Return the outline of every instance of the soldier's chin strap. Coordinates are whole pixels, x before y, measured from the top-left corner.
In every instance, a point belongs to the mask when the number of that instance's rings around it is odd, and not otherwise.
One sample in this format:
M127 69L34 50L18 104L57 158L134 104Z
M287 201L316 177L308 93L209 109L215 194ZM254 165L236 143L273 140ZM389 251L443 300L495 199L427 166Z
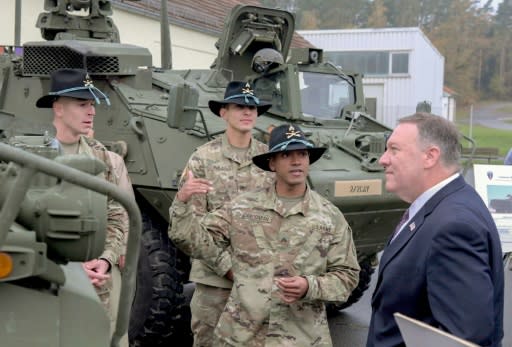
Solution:
M112 105L111 104L109 98L100 90L94 86L93 85L89 85L87 86L77 87L61 90L57 92L50 92L49 95L61 96L63 94L75 91L86 90L88 90L94 98L94 99L97 104L101 104L100 98L103 98L108 106Z

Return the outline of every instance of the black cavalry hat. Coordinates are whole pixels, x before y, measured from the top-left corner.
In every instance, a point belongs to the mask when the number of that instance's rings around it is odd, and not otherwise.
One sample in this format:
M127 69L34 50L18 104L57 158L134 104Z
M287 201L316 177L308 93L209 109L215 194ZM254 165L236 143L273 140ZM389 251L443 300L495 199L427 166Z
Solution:
M254 93L252 89L250 84L246 82L237 81L233 81L228 84L225 91L224 100L210 100L208 104L211 111L218 116L220 116L219 110L224 106L231 103L241 105L256 106L257 108L258 116L266 112L272 105L269 103L262 102Z
M314 147L314 144L309 141L303 132L298 126L289 124L281 125L273 129L270 134L269 145L269 152L255 156L252 159L253 163L260 168L266 171L272 171L269 167L269 160L274 154L286 151L305 149L309 152L309 161L311 165L318 160L328 148L322 147Z
M82 69L59 69L51 72L51 85L49 94L37 99L36 106L40 108L51 108L54 102L58 97L63 96L87 100L95 100L96 103L100 103L100 99L104 99L109 106L110 102L106 95L93 85L93 82L86 71Z

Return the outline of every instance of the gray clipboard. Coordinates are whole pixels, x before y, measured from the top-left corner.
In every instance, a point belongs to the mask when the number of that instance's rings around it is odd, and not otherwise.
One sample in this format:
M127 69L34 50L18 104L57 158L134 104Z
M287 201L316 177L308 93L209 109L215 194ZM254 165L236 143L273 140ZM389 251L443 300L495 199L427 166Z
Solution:
M478 347L478 345L467 341L417 320L409 317L400 313L394 313L394 316L402 336L407 347L433 347L431 346L440 347Z

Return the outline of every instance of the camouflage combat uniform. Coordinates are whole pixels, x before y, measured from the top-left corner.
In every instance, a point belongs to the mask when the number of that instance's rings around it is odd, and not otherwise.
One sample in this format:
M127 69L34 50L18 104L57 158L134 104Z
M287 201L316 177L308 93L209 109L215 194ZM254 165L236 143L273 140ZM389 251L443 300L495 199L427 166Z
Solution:
M213 191L205 195L195 194L188 203L196 215L202 216L223 206L239 194L256 188L270 185L273 181L273 174L260 169L252 163L252 156L267 152L268 146L258 141L253 138L247 151L234 149L229 143L225 133L217 138L197 148L188 161L186 169L182 177L186 178L188 169L193 172L195 178L206 178L212 182ZM194 333L194 347L211 346L215 326L225 305L233 283L224 277L225 273L216 273L202 261L193 260L190 275L190 280L196 283L196 289L190 305L192 313L192 329ZM229 253L224 253L225 260L229 263ZM176 198L172 205L175 206L179 202Z
M118 263L119 257L124 252L125 242L125 236L129 230L128 216L126 211L121 204L109 197L107 204L107 233L104 250L99 258L107 260L110 264L111 269ZM105 147L97 140L81 136L79 141L78 154L86 154L94 156L104 162L107 167L106 171L102 176L108 181L114 184L119 185L125 178L119 177L115 173L116 171ZM101 287L94 287L106 309L110 314L110 292L112 288L112 280L110 279Z
M132 184L123 157L116 153L115 152L107 151L112 167L112 172L115 180L118 187L124 190L134 198L134 194ZM116 265L111 268L112 286L110 293L110 310L111 328L112 334L115 330L115 325L117 321L117 314L119 307L119 302L122 279L121 274L122 270L118 262ZM121 347L129 347L128 337L127 333L122 336L119 345ZM128 233L125 233L123 240L123 244L122 251L120 255L124 256L126 253L126 249Z
M234 282L228 302L215 330L216 338L213 346L275 347L300 346L332 346L325 309L324 301L344 302L358 283L359 266L350 228L340 211L327 200L308 188L303 199L287 210L273 187L240 195L228 205L207 215L198 223L189 204L176 204L173 214L171 236L176 245L191 256L204 259L215 266L217 272L222 273L233 267ZM301 275L307 279L309 288L304 298L292 304L286 304L279 298L279 290L274 282L277 277ZM231 261L222 256L227 248L232 252Z
M123 157L116 153L111 151L107 151L108 158L109 158L112 170L111 169L113 181L118 187L122 189L135 199L134 193L131 181ZM126 251L126 247L128 235L127 229L124 234L122 251L119 255L125 255Z

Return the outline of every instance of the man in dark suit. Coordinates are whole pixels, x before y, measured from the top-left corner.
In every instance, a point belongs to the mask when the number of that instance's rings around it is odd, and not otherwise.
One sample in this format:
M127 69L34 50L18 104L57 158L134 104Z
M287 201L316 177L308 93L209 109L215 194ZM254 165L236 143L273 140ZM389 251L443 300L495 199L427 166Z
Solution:
M377 284L372 299L372 314L366 347L388 347L405 345L393 316L394 312L399 312L482 346L500 346L503 335L503 324L504 284L502 254L498 232L489 211L475 190L465 182L459 171L460 148L458 131L452 123L440 117L425 113L418 113L401 119L387 142L387 148L380 160L386 171L386 189L411 204L401 224L395 231L381 257Z

